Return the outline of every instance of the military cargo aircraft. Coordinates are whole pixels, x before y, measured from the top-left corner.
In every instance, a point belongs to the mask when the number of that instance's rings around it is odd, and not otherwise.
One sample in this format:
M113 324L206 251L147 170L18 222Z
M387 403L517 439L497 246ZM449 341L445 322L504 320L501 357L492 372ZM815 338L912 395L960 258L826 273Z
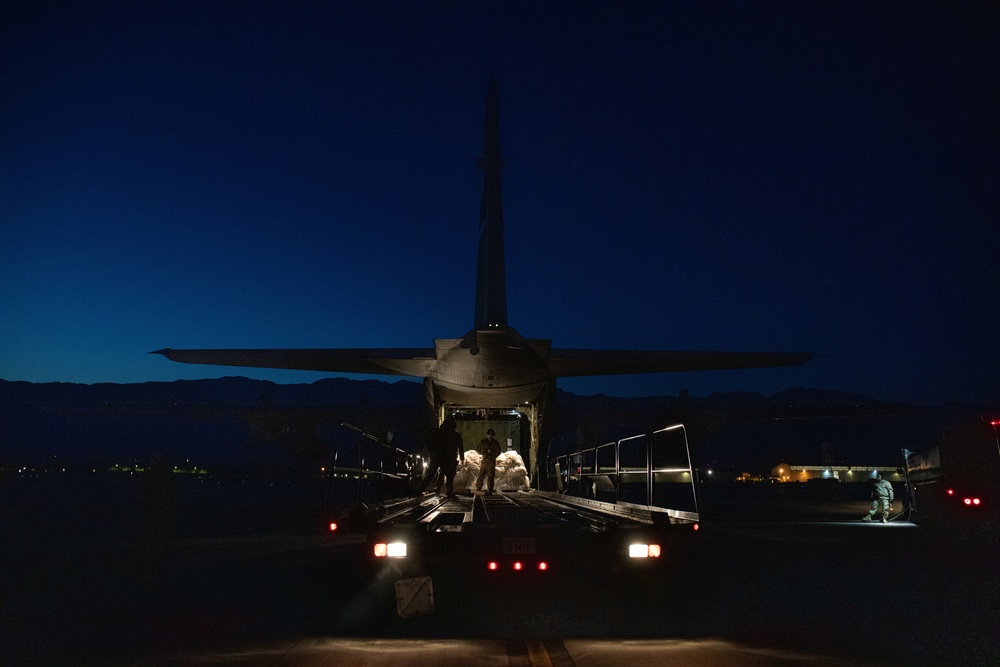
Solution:
M484 171L484 187L481 203L474 327L459 338L434 339L434 348L254 349L164 349L154 352L177 362L216 365L320 371L331 373L383 374L424 378L427 399L439 422L452 410L503 410L527 417L530 430L530 468L533 479L537 476L543 419L554 398L556 378L562 377L715 370L802 365L815 356L811 353L569 349L553 348L550 339L527 339L508 324L502 203L498 100L495 79L490 80L487 95L484 152L478 163Z

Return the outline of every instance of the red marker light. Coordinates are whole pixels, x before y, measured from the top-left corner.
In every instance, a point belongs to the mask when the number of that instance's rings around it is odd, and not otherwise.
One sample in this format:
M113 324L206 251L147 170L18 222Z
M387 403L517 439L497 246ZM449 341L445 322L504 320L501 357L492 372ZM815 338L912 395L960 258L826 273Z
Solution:
M329 524L329 528L330 532L334 532L338 530L338 525L336 522L332 522Z
M698 531L700 530L700 526L698 523L694 523L693 525L693 529L694 531Z
M498 569L498 563L495 561L490 561L487 566L490 571L494 571Z
M953 496L954 494L954 490L952 489L948 489L946 493L948 494L946 495Z
M519 571L523 569L523 563L519 562L515 562L513 565L513 569L517 571Z
M972 499L968 498L965 498L963 502L964 502L964 504L968 506L972 504Z
M981 502L979 498L974 498L973 500L973 504L976 505L980 505L980 501Z
M542 561L538 563L538 570L543 571L547 570L548 566L547 562Z

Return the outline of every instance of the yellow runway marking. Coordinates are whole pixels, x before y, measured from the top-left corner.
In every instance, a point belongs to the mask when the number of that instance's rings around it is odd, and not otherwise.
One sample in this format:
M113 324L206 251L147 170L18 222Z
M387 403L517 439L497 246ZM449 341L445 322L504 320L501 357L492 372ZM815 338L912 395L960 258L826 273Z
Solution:
M543 642L538 639L526 639L525 642L529 660L532 667L553 667L547 650Z

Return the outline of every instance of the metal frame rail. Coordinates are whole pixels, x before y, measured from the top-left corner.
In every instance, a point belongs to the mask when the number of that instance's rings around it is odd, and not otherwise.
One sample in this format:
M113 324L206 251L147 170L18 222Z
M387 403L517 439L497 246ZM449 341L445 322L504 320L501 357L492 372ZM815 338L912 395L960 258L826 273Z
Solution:
M686 429L683 424L674 424L658 430L637 435L549 459L546 466L548 487L557 489L559 493L581 499L597 499L597 488L602 495L609 495L613 490L613 502L609 500L611 504L625 506L643 506L675 510L659 503L657 497L659 488L656 482L657 475L687 475L690 483L695 515L700 514L695 472L692 465ZM666 435L678 432L682 438L686 467L669 466L664 468L656 464L663 459L658 448L670 445ZM622 488L625 480L638 477L645 479L645 496L638 503L622 502ZM627 449L642 447L644 454L644 466L631 455L623 465L623 446Z
M346 422L339 425L344 428L357 434L356 445L356 466L339 466L339 448L331 447L329 460L326 470L326 507L328 516L331 510L332 481L339 473L350 477L357 476L356 503L371 500L379 504L386 500L385 480L409 480L421 457L383 442L376 436ZM376 480L377 498L366 498L366 481Z

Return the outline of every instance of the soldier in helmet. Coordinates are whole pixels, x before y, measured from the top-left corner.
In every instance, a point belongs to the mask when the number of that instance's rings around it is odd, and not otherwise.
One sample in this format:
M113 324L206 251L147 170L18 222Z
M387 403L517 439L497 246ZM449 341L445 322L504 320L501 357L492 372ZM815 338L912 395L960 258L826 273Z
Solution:
M892 504L894 499L893 487L889 481L884 479L880 472L876 472L876 476L872 490L872 500L871 507L867 515L863 516L861 521L871 521L881 507L881 522L886 523L889 519L889 512L892 508Z
M497 458L500 454L500 444L495 438L495 432L492 428L487 430L487 436L478 443L476 450L482 457L480 471L476 481L476 490L480 492L485 477L487 484L487 494L493 494L494 490Z
M448 497L454 498L454 479L459 461L463 455L463 439L456 429L458 424L451 418L444 420L439 427L430 431L425 440L425 449L429 456L429 463L427 471L418 488L418 493L422 493L434 478L439 469L444 478Z

